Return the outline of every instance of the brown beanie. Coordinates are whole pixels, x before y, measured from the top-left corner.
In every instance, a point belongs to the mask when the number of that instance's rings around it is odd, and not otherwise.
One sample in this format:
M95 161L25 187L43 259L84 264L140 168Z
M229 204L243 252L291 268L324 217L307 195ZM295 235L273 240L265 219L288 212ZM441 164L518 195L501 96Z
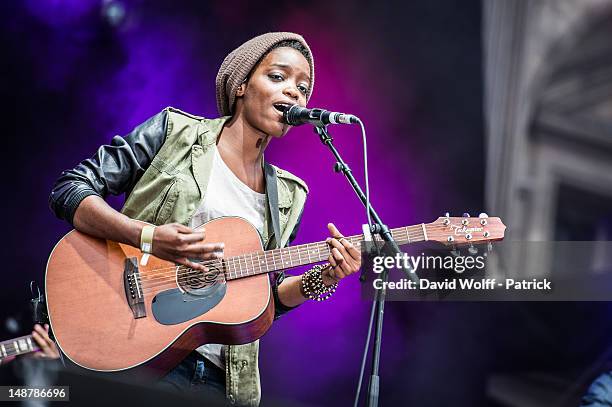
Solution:
M286 32L274 32L260 35L244 43L230 53L224 60L217 74L216 81L216 93L217 107L219 112L222 116L231 115L234 110L234 105L238 88L243 82L260 59L277 43L287 40L296 40L303 44L307 51L310 70L311 83L307 95L307 100L310 98L314 84L314 63L311 50L302 36L294 33Z

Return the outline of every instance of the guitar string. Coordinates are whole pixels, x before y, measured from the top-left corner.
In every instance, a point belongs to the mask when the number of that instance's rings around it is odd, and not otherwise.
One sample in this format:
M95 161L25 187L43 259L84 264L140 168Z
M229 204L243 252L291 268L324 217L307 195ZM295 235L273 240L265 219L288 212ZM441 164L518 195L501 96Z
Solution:
M268 258L265 254L272 251L268 251L266 252L258 252L232 257L234 267L236 267L235 260L238 259L240 270L231 271L229 268L232 266L225 260L228 265L224 274L229 274L230 278L235 278L246 277L255 274L261 274L263 270L262 264L266 265L266 272L269 272L269 268L265 262L258 263L256 268L253 258L257 253L257 257L260 258L260 253L264 253L264 256ZM167 282L171 282L173 283L178 280L181 282L187 281L196 275L203 276L210 274L218 274L214 272L205 272L186 267L187 266L175 266L173 267L167 268L171 270L169 278L162 276L169 273L155 273L150 277L143 273L145 280L140 282L147 283L156 279L153 283L160 282L164 283ZM307 247L313 244L307 244L303 248L297 249L301 246L296 246L294 253L288 252L289 256L294 260L295 255L298 254L298 260L301 260L301 254L305 251L313 251ZM244 260L247 265L247 256L251 257L252 268L247 266L247 270L243 271L239 260ZM309 260L309 262L296 265L293 265L293 260L284 268L296 267L300 265L316 263ZM417 235L412 237L422 238L422 234L415 230L413 231L408 231L407 236L413 235L416 233ZM215 259L213 260L200 263L202 264L214 264L219 265L220 259ZM362 241L361 236L360 235L348 237L346 239ZM323 261L326 255L328 257L328 246L323 246L325 254L323 258L318 261ZM188 269L188 273L182 273L180 279L175 276L178 271L184 271ZM400 230L397 237L401 240L400 234L406 234L405 231ZM152 284L147 284L147 288L152 287L157 287ZM276 263L276 259L274 255L272 260ZM255 271L255 273L249 271L249 269ZM318 248L319 254L321 249ZM282 260L282 254L281 256L281 262ZM248 273L245 276L244 273Z
M147 288L156 287L155 283L165 283L170 282L174 283L175 281L184 282L193 278L193 276L206 276L210 274L218 274L214 272L205 272L186 267L187 266L175 266L169 268L171 276L166 277L162 276L169 273L152 273L151 278L145 274L142 274L145 278L144 282L138 275L142 284L147 283ZM269 257L265 254L273 251L268 251L266 252L262 252L250 253L240 256L231 257L235 266L235 260L238 260L240 267L240 271L232 271L228 269L224 273L234 278L245 277L255 274L261 274L263 271L261 264L266 264L266 271L269 271L269 268L265 262L258 263L256 268L253 258L254 254L260 259L260 254L263 253L265 257ZM408 237L412 235L419 239L423 237L421 230L409 230L409 228L415 229L419 226L414 226L410 227L406 227L395 230L398 240L401 240L400 234L406 234ZM294 253L288 252L293 261L289 264L287 268L291 267L296 253L298 256L298 260L301 260L301 254L305 251L312 251L308 246L314 245L312 244L308 244L301 247L297 245L294 249ZM243 272L240 262L243 259L247 265L247 256L251 256L251 262L252 266ZM346 238L349 240L357 240L357 243L362 240L362 235L352 236ZM201 264L218 264L221 259L215 259L210 261L202 262ZM328 246L323 246L324 248L325 256L319 261L323 261L328 252ZM188 272L180 274L180 278L175 275L179 271L186 271ZM273 252L273 260L276 268L276 259ZM307 264L314 263L311 258ZM436 227L446 229L446 226L440 226ZM158 279L151 284L148 283L156 279ZM316 245L322 245L319 243L313 243ZM319 255L321 249L318 246ZM305 263L302 263L294 266L295 267ZM280 252L277 254L281 254L281 262L282 260L282 255ZM248 273L245 276L244 273Z
M281 251L285 251L290 252L291 249L299 254L312 250L307 246L318 245L323 245L323 242L317 242L293 247L248 253L243 255L234 256L229 259L235 259L239 261L248 256L254 255L261 256L262 252L266 256L270 256L270 254L273 258L277 256L283 257ZM411 241L424 238L422 231L422 226L412 226L393 229L392 232L398 235L395 239L398 240L405 240L398 236L407 233L409 237L412 237ZM155 269L147 270L148 273L152 273L158 271L168 271L175 272L177 266L171 266ZM354 235L354 236L345 237L353 243L360 243L363 239L363 235ZM436 229L447 229L449 226L441 226L436 225L432 226L428 226L427 230L433 231ZM214 261L218 259L214 259L197 263L205 265L207 261ZM473 243L478 243L482 241L482 239L474 240ZM408 228L416 229L410 231L406 232L407 227ZM487 239L484 241L489 241L494 239ZM188 266L180 266L184 268ZM465 244L463 243L455 243L458 244ZM355 242L352 240L358 240Z
M262 252L265 256L270 254L274 257L278 256L282 257L281 251L289 252L287 254L291 255L290 250L298 253L299 254L313 250L307 246L318 245L324 246L324 242L317 242L293 247L256 252L235 256L229 259L235 259L239 261L248 256L255 255L261 256ZM423 238L422 228L418 226L411 226L408 228L418 228L418 230L407 231L411 241ZM148 274L159 271L176 271L176 266L169 266L156 269L147 270ZM363 242L363 235L356 235L354 236L346 237L346 239L351 240L353 244ZM396 240L407 240L401 238L400 235L406 235L405 228L394 229L397 235ZM445 226L429 226L427 230L432 230L435 228L443 229L448 228ZM207 261L215 261L216 259L212 260L208 260L197 263L205 265ZM352 241L357 240L356 243Z
M187 270L186 274L182 272L179 276L173 271L170 276L162 276L162 278L156 278L156 276L163 273L155 273L155 277L142 280L144 289L146 284L146 289L154 288L164 285L169 282L187 282L194 277L206 277L207 275L218 274L218 272L203 272L189 268L182 271ZM265 272L269 272L269 268L266 263L258 262L256 265L253 260L250 268L246 262L248 269L243 271L242 269L232 271L231 266L226 263L226 267L223 267L223 259L218 259L213 262L218 268L225 268L224 275L229 275L229 277L239 278L257 274L262 274L265 267ZM318 256L313 263L312 256L308 255L309 261L303 264L310 264L325 260L329 255L330 252L328 246L323 246L324 250L318 249ZM293 257L291 262L284 268L296 267L299 265L293 265L294 260L301 260L301 256ZM226 279L222 276L214 281ZM174 267L175 270L180 267ZM277 267L276 263L274 266Z
M325 253L325 257L329 256L329 245L316 244L315 248L309 247L310 244L303 247L297 246L289 249L291 250L284 249L290 258L289 263L285 260L280 252L274 253L274 251L262 251L250 253L223 259L227 263L231 262L230 266L237 268L235 263L238 262L238 266L242 271L242 260L250 268L247 263L251 262L251 266L255 266L255 259L258 266L264 264L269 269L268 264L273 264L275 268L278 263L291 264L296 260L301 261L302 257L311 259L311 253L316 252L320 255L322 249ZM150 279L170 273L173 274L177 271L183 270L190 267L184 266L173 266L169 267L143 271L140 276ZM215 265L222 259L211 259L198 263L206 266L207 265ZM307 264L315 262L309 261ZM398 240L407 240L401 238Z
M273 253L278 252L280 255L280 251L289 251L289 247L285 247L287 248L276 249L265 251L254 252L253 254L258 253ZM316 242L292 247L290 248L293 249L301 250L301 246L322 245L326 242ZM353 240L357 239L357 243L363 240L363 235L353 235L355 236L344 237L349 240ZM164 267L162 268L149 270L149 272L160 270L166 270L170 268L175 268L173 267ZM247 254L235 256L234 257L246 256L248 253ZM403 233L399 231L395 233ZM421 229L418 230L421 231Z
M164 278L153 283L145 282L141 282L142 286L143 286L142 291L143 294L151 292L165 286L177 287L177 284L182 287L190 285L190 281L196 280L199 283L205 282L205 284L197 284L198 286L192 288L202 288L207 284L212 284L221 281L227 281L227 274L230 280L237 279L243 277L249 277L255 275L262 274L263 269L244 275L234 274L234 272L227 271L218 273L212 272L203 272L199 270L189 269L189 271L178 276L174 276L170 278ZM207 281L202 279L203 276L215 274L215 278ZM321 259L322 262L325 259Z
M220 273L216 272L206 272L184 267L174 266L176 267L172 267L173 272L171 278L157 278L155 282L155 277L147 279L140 282L147 283L145 288L143 283L143 289L147 289L147 291L169 283L175 284L175 282L183 283L188 282L194 278L200 280L201 277L205 277L212 274L217 275ZM253 259L251 259L252 267L248 267L247 271L232 271L227 267L225 267L227 271L223 272L223 275L208 282L225 280L224 275L230 274L228 275L235 278L246 277L255 274L262 274L263 268L261 264L265 264L264 262L258 263L256 267ZM210 264L214 264L223 268L223 259L215 259L206 263ZM407 236L416 235L412 237L421 238L423 234L416 231L408 231ZM360 235L348 237L347 239L352 240L362 240ZM322 259L318 259L318 261L323 261L329 252L328 246L323 246L326 248L325 253ZM176 273L177 270L188 271L177 276ZM302 249L298 249L298 258L301 262L301 255L299 252ZM292 261L289 265L290 266L296 267L303 264L294 265ZM309 262L304 264L310 264L314 263L310 257ZM398 234L405 234L407 233L400 230ZM297 253L289 253L290 256L294 256ZM269 272L269 268L266 264L266 272ZM246 254L244 259L246 265L246 257L250 254ZM402 240L400 236L397 236L398 240ZM306 244L303 249L308 249ZM258 253L270 253L268 252L260 252ZM242 273L248 273L245 275ZM154 273L158 274L162 273Z
M194 277L199 278L214 274L215 275L220 274L217 272L206 272L189 268L183 268L175 266L169 276L164 276L161 278L152 277L144 280L140 279L143 284L143 288L148 290L171 283L173 284L178 281L180 283L188 282ZM262 274L264 271L263 263L257 263L257 265L252 261L252 266L243 272L241 268L240 271L232 271L227 267L223 267L223 259L216 259L213 261L208 261L207 264L214 264L220 268L224 268L228 271L223 272L224 275L228 275L235 278L245 277L257 274ZM329 247L326 245L323 250L323 256L320 256L322 250L318 249L320 258L316 262L325 260L330 254ZM293 261L284 268L300 266L298 265L293 265ZM225 280L222 275L213 281ZM177 275L177 270L186 271L188 272ZM309 260L306 264L314 263L309 255ZM266 272L269 272L269 268L266 264ZM296 258L301 261L301 255ZM354 240L359 237L351 237ZM156 276L163 273L155 273ZM289 254L295 255L294 252Z
M244 261L246 265L253 257L257 257L259 261L263 255L268 264L271 260L276 265L278 259L283 260L283 251L287 252L285 256L293 257L297 254L300 258L305 253L316 251L321 251L320 247L329 247L321 242L287 248L256 252L235 256L225 259L234 263ZM173 273L189 267L187 266L170 266L156 269L146 270L146 274L163 274L163 272L169 272ZM409 231L407 235L411 242L423 241L424 239L421 229L417 230ZM353 244L362 242L362 235L347 237ZM200 261L198 264L207 265L218 260L218 259ZM396 232L396 240L406 240L399 235L407 233L403 231ZM482 239L471 241L474 243L481 243ZM486 239L487 242L494 239ZM440 228L447 228L445 227L437 227ZM463 243L455 243L458 244L465 244Z

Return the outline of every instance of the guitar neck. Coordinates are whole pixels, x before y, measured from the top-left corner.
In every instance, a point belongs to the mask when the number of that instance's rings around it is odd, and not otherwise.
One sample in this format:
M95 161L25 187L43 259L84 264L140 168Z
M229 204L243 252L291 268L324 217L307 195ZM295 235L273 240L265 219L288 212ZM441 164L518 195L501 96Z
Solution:
M29 353L36 351L40 349L36 344L34 340L31 335L28 335L1 342L0 343L0 359L19 355Z
M307 265L324 261L330 256L330 246L324 241L299 245L273 250L250 253L224 259L226 274L226 279L230 280ZM413 243L427 240L425 224L390 229L394 240L399 242L403 241ZM346 237L356 249L361 250L361 243L364 239L364 235L356 235Z

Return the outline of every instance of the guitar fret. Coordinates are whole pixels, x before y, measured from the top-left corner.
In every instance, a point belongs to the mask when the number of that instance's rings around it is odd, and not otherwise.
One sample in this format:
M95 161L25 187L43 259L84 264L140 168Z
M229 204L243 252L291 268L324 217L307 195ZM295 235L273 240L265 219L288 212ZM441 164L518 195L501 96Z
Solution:
M276 264L275 253L274 255L274 250L270 251L270 254L272 258L273 265L273 269L276 270L278 269Z
M258 260L260 265L260 269L263 269L263 265L267 266L266 267L266 272L269 272L269 269L268 264L265 257L265 253L264 251L264 255L262 259L261 255L258 255Z
M30 351L33 351L34 350L30 337L27 337L26 340Z
M251 253L251 258L252 268L251 272L254 272L255 270L255 266L253 258L253 253Z
M287 252L289 255L288 267L292 267L294 266L295 258L295 253L291 253L296 251L295 250L293 247L289 247L287 248Z
M4 357L7 357L7 354L4 344L0 344L0 348L2 351L2 355L3 353Z

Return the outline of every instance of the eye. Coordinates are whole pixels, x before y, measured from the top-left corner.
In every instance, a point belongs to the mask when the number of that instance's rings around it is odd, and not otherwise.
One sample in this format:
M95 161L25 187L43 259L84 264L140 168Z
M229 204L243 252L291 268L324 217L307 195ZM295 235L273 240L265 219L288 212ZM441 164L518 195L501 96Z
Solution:
M278 73L271 73L267 76L273 80L276 81L280 81L284 80L284 76Z
M308 93L309 88L307 86L303 85L298 85L298 89L301 90L299 91L305 95Z

